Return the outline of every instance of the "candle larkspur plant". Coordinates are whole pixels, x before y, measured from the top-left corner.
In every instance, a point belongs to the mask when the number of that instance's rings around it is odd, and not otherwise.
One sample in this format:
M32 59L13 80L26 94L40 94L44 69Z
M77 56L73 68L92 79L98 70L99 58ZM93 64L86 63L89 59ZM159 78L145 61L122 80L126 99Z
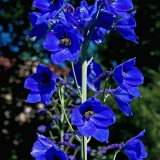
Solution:
M80 151L80 160L87 160L87 153L91 153L92 148L88 144L92 137L108 146L96 153L100 154L105 153L110 149L118 148L113 158L115 160L117 153L121 151L126 154L129 160L141 160L147 157L144 144L140 141L144 134L145 130L125 143L107 145L109 142L109 128L116 123L116 116L110 106L103 105L109 96L113 98L121 111L127 116L133 116L132 110L130 104L135 98L141 98L140 91L138 86L143 84L143 75L139 69L135 66L136 58L132 58L108 71L103 71L101 65L96 62L96 57L88 54L87 50L92 40L98 45L102 46L106 35L115 30L125 39L138 44L138 38L134 31L136 24L134 17L136 11L131 0L95 0L94 4L90 6L85 0L81 0L80 6L75 9L73 5L61 0L33 0L33 7L39 9L39 12L33 12L29 13L32 26L32 30L28 33L28 37L32 39L32 44L43 38L43 47L51 53L51 59L55 65L59 65L65 62L71 62L71 69L68 77L63 77L57 76L44 64L38 63L37 71L30 76L25 80L24 87L30 90L26 103L35 103L42 102L45 108L37 110L38 114L49 114L52 123L48 126L40 125L37 131L37 139L34 144L32 149L31 154L36 160L53 160L57 159L62 160L75 160ZM103 79L107 82L110 77L117 83L117 88L107 87L106 82L104 87L100 86ZM87 96L87 89L92 90L92 97ZM41 134L50 133L47 137ZM102 94L101 99L96 98Z

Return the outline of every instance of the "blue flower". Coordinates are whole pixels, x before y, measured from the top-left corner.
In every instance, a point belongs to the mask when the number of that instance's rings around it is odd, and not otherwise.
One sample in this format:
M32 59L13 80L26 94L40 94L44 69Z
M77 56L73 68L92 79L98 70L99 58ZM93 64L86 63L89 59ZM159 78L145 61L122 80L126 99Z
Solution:
M56 159L61 160L68 160L67 155L57 146L48 138L42 135L37 133L38 138L34 144L32 148L31 155L35 158L37 159L35 160L58 160Z
M143 143L140 141L143 136L144 136L145 130L144 130L141 132L136 136L132 138L125 143L119 144L111 144L108 146L102 149L97 153L100 154L101 154L111 149L113 149L120 148L118 149L122 151L122 152L126 154L129 159L130 160L142 160L147 157L147 152L145 151L145 147Z
M147 157L147 152L145 150L144 144L140 141L143 136L144 136L145 130L144 130L141 132L136 136L127 141L121 149L127 156L129 159L130 160L142 160Z
M93 60L92 61L88 66L87 69L87 87L92 90L94 91L98 91L100 87L101 79L100 79L94 83L92 81L99 75L103 72L103 71L100 65ZM74 66L74 68L77 80L79 86L81 86L82 72L82 66L80 61L78 61ZM72 69L69 74L72 78L74 78Z
M31 38L36 37L35 41L31 43L35 43L36 42L43 37L49 28L50 24L54 25L53 24L55 23L54 20L55 17L59 12L62 8L63 4L63 0L55 0L57 1L51 0L34 0L33 5L35 7L41 10L41 12L40 13L36 12L31 12L30 15L30 20L32 24L33 27L31 31L28 35Z
M74 110L72 114L71 115L71 120L73 125L77 126L78 129L81 134L87 137L93 136L93 137L101 142L107 142L108 140L109 135L109 131L108 127L114 123L116 118L115 115L111 109L107 106L103 106L100 100L96 98L92 97L93 98L90 98L82 104L76 108Z
M66 60L70 61L74 61L78 59L80 55L80 47L83 40L83 37L78 30L75 29L70 25L66 22L64 24L60 24L60 23L55 26L54 31L49 33L44 41L43 45L45 49L51 51L51 57L52 61L56 64L59 64L65 61Z
M49 103L50 99L52 96L56 88L56 79L53 73L49 68L44 65L39 63L37 67L37 73L32 74L32 75L25 80L24 86L26 89L30 89L31 91L28 96L26 102L31 103L36 103L40 101L42 101L43 104L47 105Z
M130 59L125 62L121 64L116 67L115 68L113 71L113 79L115 80L119 87L120 87L125 90L132 95L136 97L141 97L139 90L137 86L142 84L144 79L144 78L140 70L136 67L134 67L134 66L136 62L136 58L132 58Z
M134 96L130 94L126 91L119 87L115 89L111 89L108 91L112 96L116 102L121 111L127 116L131 116L133 115L132 112L131 108L129 104L135 97Z
M136 43L138 43L137 40L139 39L134 32L134 30L136 26L136 22L134 18L133 17L134 13L130 13L132 14L128 14L127 16L123 17L114 23L112 27L118 31L122 37L128 40L132 41Z

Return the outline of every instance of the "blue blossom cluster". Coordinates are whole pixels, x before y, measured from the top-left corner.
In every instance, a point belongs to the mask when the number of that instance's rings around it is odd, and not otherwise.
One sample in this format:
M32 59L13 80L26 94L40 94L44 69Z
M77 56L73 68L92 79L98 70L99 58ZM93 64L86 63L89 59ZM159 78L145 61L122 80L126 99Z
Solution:
M77 60L80 56L80 46L84 40L94 41L99 44L101 44L106 34L112 31L118 31L122 37L133 42L137 43L138 37L135 35L134 30L136 26L136 22L134 18L135 12L127 13L133 9L133 5L131 0L120 0L116 1L104 0L96 0L92 6L89 6L85 0L81 0L80 6L75 9L70 3L66 3L62 0L55 0L57 1L49 0L34 0L33 6L37 8L41 11L39 12L30 12L30 20L32 24L32 29L28 35L31 38L35 37L34 43L46 35L43 45L46 50L51 51L51 59L55 64L59 64L65 61L73 61Z
M131 0L96 0L93 5L89 6L85 0L82 0L79 7L75 8L72 5L61 0L33 0L33 6L40 10L37 12L29 12L32 28L28 36L35 39L32 43L35 43L43 37L44 37L43 46L45 49L51 52L51 58L54 64L58 65L66 61L74 62L74 66L70 71L69 76L74 79L74 84L69 84L60 77L54 75L54 73L46 66L40 63L38 64L36 73L34 73L25 80L24 87L30 91L26 101L28 103L34 103L41 102L46 106L51 103L56 104L60 100L60 106L64 113L73 136L75 136L81 142L81 136L92 137L101 142L108 143L109 133L109 127L116 122L116 117L112 110L109 106L106 106L96 97L101 94L106 94L105 97L110 96L114 99L121 111L127 116L131 116L133 115L130 103L136 98L141 96L138 86L143 84L144 78L140 70L135 66L136 62L136 58L132 58L117 66L113 70L103 71L101 66L93 60L94 57L87 59L87 47L90 41L93 41L98 44L102 44L106 34L108 34L113 31L118 31L121 36L127 40L137 43L138 38L134 32L136 26L136 22L134 18L136 11L133 11L133 5ZM67 145L70 147L76 147L76 145L71 144L68 142L53 143L50 139L38 133L38 138L32 149L31 155L38 160L55 160L53 159L65 160L69 157L65 153L58 145ZM59 89L59 84L64 86L78 95L82 99L82 82L83 78L82 71L83 71L82 64L84 61L84 57L87 62L86 71L86 87L94 92L96 94L77 106L72 111L71 109L66 113L67 108L63 107L64 98L68 96L70 98L68 94L61 96L62 90ZM140 140L143 137L145 130L137 136L131 139L124 144L118 144L107 147L98 153L101 153L109 149L118 148L127 155L130 160L141 160L147 157L144 145ZM117 85L117 88L104 88L100 90L102 78L113 78ZM64 120L60 115L54 114L52 118L54 122ZM52 96L57 90L59 94L59 99L57 100L51 101ZM72 127L72 125L76 126L77 128L78 136ZM77 90L73 89L74 85L77 85ZM68 114L72 124L70 124L67 114ZM46 110L40 112L50 112ZM55 128L60 129L56 125Z

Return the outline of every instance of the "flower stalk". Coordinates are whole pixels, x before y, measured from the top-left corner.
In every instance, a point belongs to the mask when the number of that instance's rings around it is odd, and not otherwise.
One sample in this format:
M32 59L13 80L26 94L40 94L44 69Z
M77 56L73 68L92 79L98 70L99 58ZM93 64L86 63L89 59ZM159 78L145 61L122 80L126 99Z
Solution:
M81 48L82 62L82 103L86 101L87 97L87 59L86 55L87 45L87 41L84 41L82 44ZM81 160L87 160L87 138L86 136L82 136L81 143Z

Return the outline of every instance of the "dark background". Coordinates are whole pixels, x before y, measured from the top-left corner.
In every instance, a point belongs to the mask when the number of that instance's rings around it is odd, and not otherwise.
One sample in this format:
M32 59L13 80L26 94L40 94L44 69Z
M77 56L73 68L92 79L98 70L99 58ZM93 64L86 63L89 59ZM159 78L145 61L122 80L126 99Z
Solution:
M41 45L41 41L34 45L30 44L30 40L27 35L31 28L28 13L36 10L32 7L32 0L23 1L19 0L0 0L0 15L1 19L0 24L0 88L1 92L0 97L1 110L0 112L2 133L1 138L1 153L3 154L4 160L30 160L34 159L30 155L31 149L36 138L36 132L39 125L48 123L43 116L39 116L37 113L37 109L41 107L41 104L30 104L24 103L29 91L23 88L25 79L34 71L38 61L45 64L50 65L56 74L63 75L68 73L68 69L66 68L61 69L60 67L51 64L49 53L44 50ZM105 44L97 49L98 57L96 60L101 63L104 69L114 68L114 64L119 64L130 58L135 57L137 58L136 66L141 70L145 78L144 84L140 87L142 98L134 100L131 104L134 116L132 117L127 117L122 114L112 100L111 100L106 104L112 107L117 116L117 120L115 124L110 127L110 143L117 143L128 140L130 138L136 135L144 129L146 129L146 133L142 141L144 142L148 155L147 160L160 160L160 122L160 51L160 6L158 1L146 0L142 1L138 0L134 0L133 3L137 12L135 16L137 24L135 31L136 34L139 38L139 45L124 39L116 32L107 35ZM96 148L100 144L96 141L93 140L90 144L92 148ZM116 159L120 159L124 155L119 154ZM113 151L108 157L108 159L112 159ZM77 0L75 5L80 5ZM90 5L94 2L88 1ZM91 51L95 52L95 48Z

